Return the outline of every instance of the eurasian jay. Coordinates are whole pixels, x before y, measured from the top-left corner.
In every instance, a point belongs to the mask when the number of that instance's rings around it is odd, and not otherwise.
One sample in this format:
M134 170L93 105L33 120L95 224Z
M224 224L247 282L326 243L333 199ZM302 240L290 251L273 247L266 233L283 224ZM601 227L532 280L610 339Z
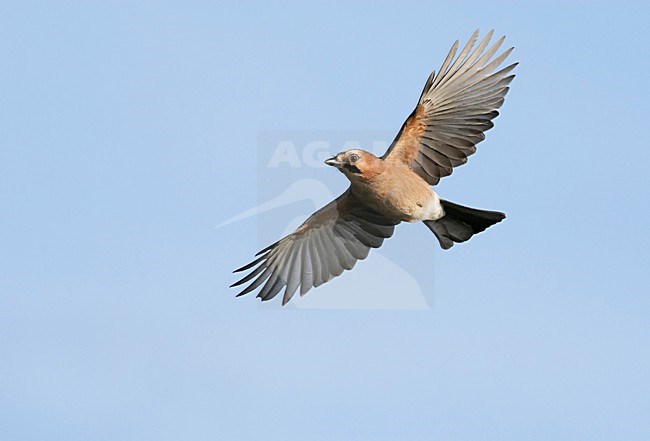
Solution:
M494 57L506 37L501 38L488 48L493 32L489 32L474 49L479 34L477 30L457 57L458 41L453 44L437 75L434 71L427 80L417 105L384 155L379 157L358 148L339 153L324 162L340 170L350 182L349 188L340 196L313 214L292 233L257 253L256 260L234 271L253 270L230 287L237 286L253 280L238 296L243 295L263 286L257 296L263 300L271 300L284 288L282 304L286 304L300 287L301 297L313 287L317 287L353 268L356 262L366 258L371 248L378 248L400 222L422 222L434 233L443 249L449 249L456 243L460 243L506 218L504 213L470 208L441 199L431 187L452 173L453 168L464 164L491 128L515 75L511 74L517 63L496 71L514 48L508 49Z

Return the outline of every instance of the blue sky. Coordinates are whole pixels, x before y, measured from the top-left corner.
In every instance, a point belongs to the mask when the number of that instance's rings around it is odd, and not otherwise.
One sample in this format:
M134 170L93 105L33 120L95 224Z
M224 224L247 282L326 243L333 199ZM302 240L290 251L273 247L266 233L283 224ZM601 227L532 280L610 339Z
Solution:
M534 2L354 3L344 6L295 3L143 2L4 2L0 16L0 155L0 438L15 440L333 440L435 439L440 440L638 440L650 438L650 291L647 283L650 241L650 150L644 133L650 117L648 8L637 2ZM375 283L382 298L406 296L371 270L373 257L398 263L433 300L425 310L264 308L252 297L234 299L232 270L282 233L294 205L218 228L219 223L256 205L272 174L260 174L263 131L396 131L413 107L429 71L437 69L454 39L465 39L477 28L507 35L520 66L502 113L476 155L437 188L444 197L464 204L505 211L509 219L469 242L444 253L422 225L405 225L378 252L336 281L342 293ZM319 167L313 173L334 192L346 186L339 174ZM304 298L326 298L324 286ZM295 171L302 180L310 170Z

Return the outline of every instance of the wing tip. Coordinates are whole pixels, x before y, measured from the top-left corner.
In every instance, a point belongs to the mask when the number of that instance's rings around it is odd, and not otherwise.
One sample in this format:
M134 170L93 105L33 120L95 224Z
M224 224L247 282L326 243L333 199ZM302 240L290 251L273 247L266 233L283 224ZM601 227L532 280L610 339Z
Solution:
M232 271L233 274L240 272L241 272L247 269L248 264L245 265Z
M271 250L272 249L277 246L282 239L275 242L270 245L259 251L255 254L255 257L259 256L264 253Z

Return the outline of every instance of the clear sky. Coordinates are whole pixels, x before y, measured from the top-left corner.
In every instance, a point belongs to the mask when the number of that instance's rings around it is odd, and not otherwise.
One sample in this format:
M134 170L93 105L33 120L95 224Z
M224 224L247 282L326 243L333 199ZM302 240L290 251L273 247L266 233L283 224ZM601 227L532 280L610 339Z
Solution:
M0 18L0 435L3 440L480 440L650 440L650 188L649 103L650 13L642 2L375 2L320 5L223 2L24 1L2 3ZM506 34L520 67L500 116L476 155L438 187L443 197L464 204L507 212L506 221L445 253L423 225L406 225L356 269L287 308L261 306L254 297L234 298L232 269L246 262L259 248L277 239L289 224L314 208L303 199L226 225L222 222L278 195L293 182L311 182L315 202L346 187L342 175L324 167L269 169L269 139L334 139L395 132L412 109L429 72L438 68L454 39L467 39L476 28ZM374 305L344 301L360 293L389 302ZM327 306L330 291L344 302Z

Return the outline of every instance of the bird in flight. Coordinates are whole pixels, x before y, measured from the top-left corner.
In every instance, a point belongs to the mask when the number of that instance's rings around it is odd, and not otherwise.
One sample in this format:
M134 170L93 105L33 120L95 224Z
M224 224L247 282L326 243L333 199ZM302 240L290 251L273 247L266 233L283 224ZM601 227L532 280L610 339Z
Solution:
M252 271L230 287L251 283L237 295L243 295L262 287L257 296L264 301L272 299L284 288L282 304L286 304L299 288L301 297L313 287L317 287L353 268L357 261L365 259L371 248L379 248L384 240L392 236L395 226L402 222L423 222L435 235L443 249L449 249L456 243L461 243L505 218L505 213L471 208L440 199L432 187L443 177L450 175L455 167L465 164L469 156L475 153L477 144L485 139L484 133L491 128L515 75L511 74L517 62L497 70L514 48L510 48L495 56L505 40L503 36L490 46L492 30L475 46L479 33L477 29L457 56L459 41L455 42L438 72L429 76L416 106L383 156L379 157L360 149L343 151L324 162L341 171L350 182L349 188L340 196L313 214L292 233L257 253L254 261L233 272Z

